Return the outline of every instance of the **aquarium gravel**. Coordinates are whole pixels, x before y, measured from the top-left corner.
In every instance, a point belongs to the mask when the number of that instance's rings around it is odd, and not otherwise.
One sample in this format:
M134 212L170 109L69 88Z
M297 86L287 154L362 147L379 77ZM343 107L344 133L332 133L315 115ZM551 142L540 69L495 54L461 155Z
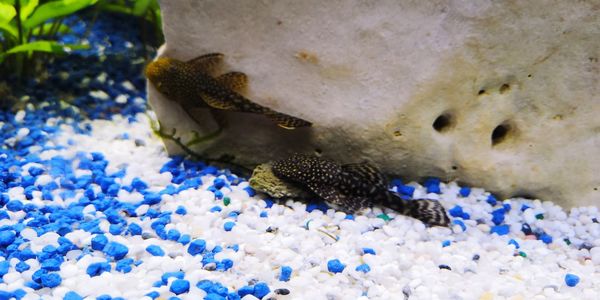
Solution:
M169 157L150 126L154 114L145 108L143 80L138 73L118 70L139 70L141 66L135 57L113 64L95 64L92 71L81 71L88 58L79 63L67 60L55 65L54 85L77 88L82 94L77 107L57 100L56 89L32 92L33 101L17 112L1 112L0 131L4 143L0 153L0 299L402 299L598 299L600 291L600 215L596 207L575 207L568 212L551 202L518 198L502 200L482 189L431 178L422 183L394 181L392 189L409 198L438 199L451 215L452 228L426 227L421 222L377 207L352 216L329 208L325 204L271 199L250 189L247 180L227 170L179 156ZM99 19L90 40L97 52L83 56L98 55L106 60L120 53L140 53L135 41L128 40L122 28L110 27L114 19ZM105 44L111 31L110 46Z

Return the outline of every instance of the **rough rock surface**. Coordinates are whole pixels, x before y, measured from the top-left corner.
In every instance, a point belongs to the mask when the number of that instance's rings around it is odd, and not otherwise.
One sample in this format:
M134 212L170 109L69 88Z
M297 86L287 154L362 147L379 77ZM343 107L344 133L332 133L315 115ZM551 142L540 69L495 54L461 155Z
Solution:
M237 113L227 114L231 125L218 139L193 147L209 155L233 154L240 163L257 164L296 152L317 152L340 161L370 160L384 171L411 179L433 176L459 180L474 186L481 186L502 196L531 196L567 205L600 204L600 2L596 1L463 1L317 1L235 1L231 0L209 1L161 1L167 45L160 54L184 60L213 51L226 54L227 69L244 72L250 79L247 96L258 103L313 122L315 127L290 131L279 128L260 116ZM150 87L150 102L165 129L175 128L188 140L191 130L204 134L213 130L215 125L207 111L195 112L207 122L196 126L182 110ZM170 152L181 151L168 142Z

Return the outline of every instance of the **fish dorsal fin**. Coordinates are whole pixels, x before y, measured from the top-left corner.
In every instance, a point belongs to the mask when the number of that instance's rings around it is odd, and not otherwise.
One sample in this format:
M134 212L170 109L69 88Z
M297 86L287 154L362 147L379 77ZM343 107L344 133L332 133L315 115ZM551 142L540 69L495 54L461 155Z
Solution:
M207 93L202 93L201 96L205 103L209 105L211 107L216 109L225 110L233 110L235 109L235 105L233 102L229 101L222 100L218 98L205 94Z
M220 53L210 53L195 58L186 62L193 66L195 70L209 74L214 74L218 71L221 66L223 61L224 55Z
M221 85L234 91L239 93L243 93L246 91L248 83L248 78L246 74L239 72L230 72L217 77L216 79Z

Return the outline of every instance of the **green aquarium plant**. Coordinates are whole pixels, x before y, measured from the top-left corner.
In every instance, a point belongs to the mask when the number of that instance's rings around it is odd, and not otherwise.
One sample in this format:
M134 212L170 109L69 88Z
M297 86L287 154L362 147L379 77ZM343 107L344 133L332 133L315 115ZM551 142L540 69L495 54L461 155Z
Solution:
M65 54L77 49L86 49L87 45L77 44L62 44L56 40L58 35L69 31L69 27L62 23L65 17L94 4L99 0L58 0L50 1L28 0L0 0L0 67L3 77L13 75L18 79L22 79L26 75L31 75L40 68L43 62L53 55Z

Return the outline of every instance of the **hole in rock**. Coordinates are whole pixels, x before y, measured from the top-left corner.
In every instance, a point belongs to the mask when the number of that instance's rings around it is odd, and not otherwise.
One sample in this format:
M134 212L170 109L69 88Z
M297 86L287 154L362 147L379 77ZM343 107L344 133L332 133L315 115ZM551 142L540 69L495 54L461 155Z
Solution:
M397 130L393 132L394 136L398 137L402 136L402 133L398 130Z
M511 125L507 124L501 124L496 127L493 131L491 136L492 146L494 146L504 141L508 136L511 130Z
M452 170L457 170L458 168L458 167L454 165L450 168L452 168Z
M452 116L446 113L441 115L436 118L432 125L435 130L439 132L443 132L449 129L452 125Z
M481 89L478 91L478 95L481 95L486 93L486 90L485 89Z
M506 83L500 86L502 87L499 88L499 92L502 94L506 93L506 92L510 91L510 85Z
M320 156L322 154L322 150L320 148L316 148L314 151L317 156Z

